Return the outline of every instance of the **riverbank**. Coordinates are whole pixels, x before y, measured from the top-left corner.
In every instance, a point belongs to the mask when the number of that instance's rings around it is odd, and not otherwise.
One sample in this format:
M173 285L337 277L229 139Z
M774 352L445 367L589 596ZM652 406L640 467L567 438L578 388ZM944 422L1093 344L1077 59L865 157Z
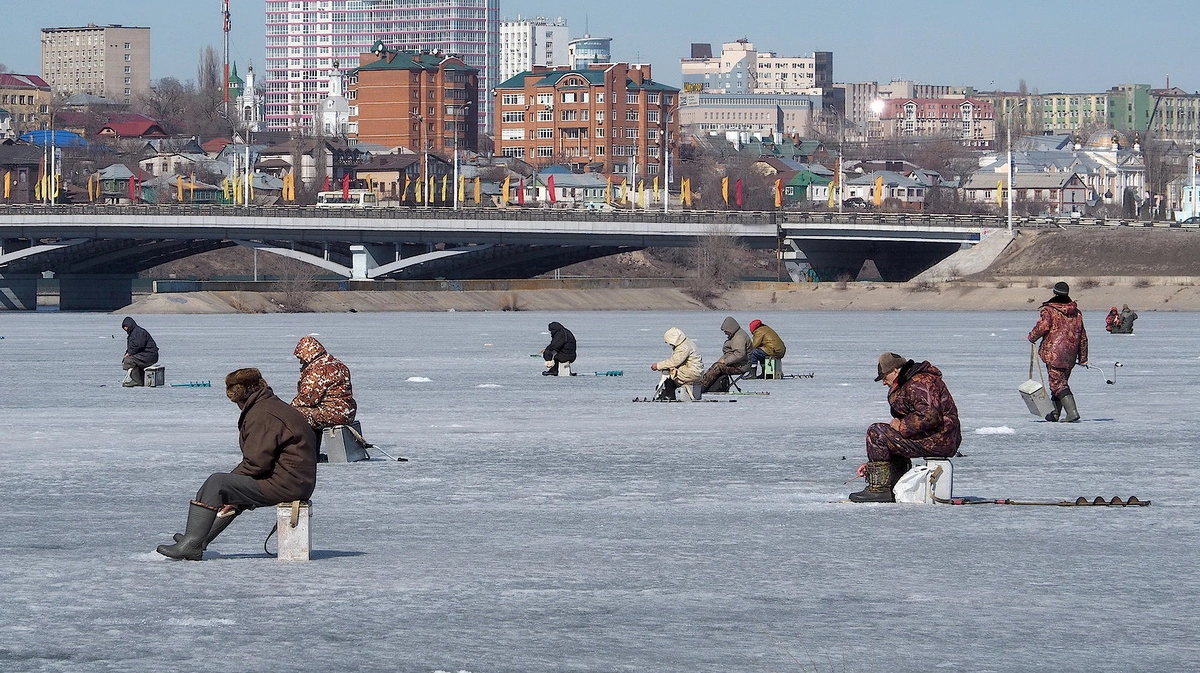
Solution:
M1026 310L1049 298L1052 284L1064 278L1038 277L1015 280L894 283L742 283L707 303L700 302L681 288L669 287L642 289L538 289L471 291L361 291L315 292L306 298L305 309L312 312L465 311L644 311L689 310L744 311L802 310L923 311L966 310ZM1104 311L1126 303L1139 312L1166 311L1200 311L1200 278L1165 278L1162 284L1144 277L1090 277L1083 279L1065 277L1073 286L1072 295L1085 312ZM267 313L288 312L282 293L221 291L146 295L119 312L134 314L176 314Z

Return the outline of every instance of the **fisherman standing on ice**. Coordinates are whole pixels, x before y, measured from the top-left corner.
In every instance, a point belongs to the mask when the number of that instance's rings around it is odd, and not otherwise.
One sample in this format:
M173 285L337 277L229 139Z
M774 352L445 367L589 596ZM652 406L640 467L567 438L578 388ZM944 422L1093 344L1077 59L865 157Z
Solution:
M866 477L867 489L850 494L849 499L854 502L894 502L893 488L898 480L911 466L910 458L930 456L953 457L961 444L961 428L956 405L942 377L941 371L926 360L918 364L889 351L880 356L875 381L882 381L888 388L888 397L892 418L889 423L875 423L869 427L866 437L867 462L858 467L858 475Z
M298 411L276 396L256 368L237 369L226 376L226 394L241 410L238 425L242 461L229 473L215 473L209 476L190 503L185 532L175 536L175 545L159 545L156 552L174 559L201 560L208 544L223 531L242 510L311 498L316 482L316 439L306 420Z
M1039 320L1027 337L1030 342L1035 344L1040 339L1039 356L1046 366L1054 411L1046 415L1046 420L1052 422L1060 421L1073 423L1080 419L1075 400L1068 383L1071 372L1076 363L1087 366L1088 360L1088 340L1081 313L1075 301L1070 298L1068 283L1059 281L1053 287L1053 297L1041 305Z

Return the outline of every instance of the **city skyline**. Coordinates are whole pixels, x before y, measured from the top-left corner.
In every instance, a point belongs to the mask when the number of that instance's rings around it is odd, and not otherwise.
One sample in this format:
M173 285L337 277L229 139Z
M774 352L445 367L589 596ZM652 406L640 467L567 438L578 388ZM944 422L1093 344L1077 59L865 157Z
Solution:
M758 49L792 57L832 50L835 82L908 80L981 89L1015 90L1023 80L1031 92L1099 92L1121 83L1170 84L1191 92L1200 90L1200 61L1181 35L1178 43L1164 38L1162 22L1131 20L1127 4L1109 0L1094 0L1085 15L1043 17L1046 4L1027 0L1013 0L1002 7L980 3L948 12L941 6L906 7L902 14L890 3L867 0L849 6L844 3L814 3L804 7L782 0L763 0L741 15L730 16L716 0L654 4L620 3L601 14L544 0L501 0L501 20L541 16L566 19L572 39L588 34L612 38L613 60L652 64L657 80L677 87L682 79L678 60L688 55L691 42L711 43L717 52L721 43L747 37ZM0 61L17 74L41 74L39 39L41 28L115 24L151 27L151 79L194 80L200 52L206 45L221 51L221 0L177 4L169 15L147 13L143 1L113 0L103 5L81 0L50 0L44 12L9 16L0 33L5 39ZM258 69L265 63L264 0L231 0L232 26L229 57L243 69L252 61ZM1170 25L1189 25L1200 18L1200 4L1169 3Z

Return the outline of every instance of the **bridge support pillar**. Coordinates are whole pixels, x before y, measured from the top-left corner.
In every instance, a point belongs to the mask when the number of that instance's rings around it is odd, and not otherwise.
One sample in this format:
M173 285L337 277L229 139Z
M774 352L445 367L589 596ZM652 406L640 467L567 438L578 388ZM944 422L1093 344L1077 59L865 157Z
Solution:
M59 274L59 309L65 311L113 311L124 307L132 303L132 282L135 274Z
M352 244L350 248L352 258L351 273L351 280L369 280L369 272L382 265L398 260L398 248L393 246L374 244Z
M40 276L35 274L0 274L0 310L36 310L37 304L37 283Z

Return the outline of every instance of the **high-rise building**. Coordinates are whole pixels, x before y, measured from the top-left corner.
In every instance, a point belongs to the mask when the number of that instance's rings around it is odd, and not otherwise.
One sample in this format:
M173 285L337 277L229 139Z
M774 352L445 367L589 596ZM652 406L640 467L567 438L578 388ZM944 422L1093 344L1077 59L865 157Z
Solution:
M515 20L500 23L500 58L499 81L504 81L521 72L530 70L535 66L553 67L567 64L569 34L567 25L562 18L551 20L541 17L527 19L519 17Z
M134 95L149 88L150 80L150 29L146 27L130 27L112 24L105 26L89 25L80 27L42 28L42 75L56 93L72 94L81 93L96 95L127 103L131 102Z
M319 119L318 109L325 97L335 59L342 64L358 63L361 54L368 53L377 41L402 50L412 50L461 57L465 63L479 70L480 124L490 124L491 95L485 95L499 80L499 0L373 0L266 0L266 121L268 128L311 131Z
M592 64L601 63L612 63L611 44L612 38L604 37L593 37L586 34L584 37L570 41L568 47L568 66L573 69L588 69Z
M833 86L833 52L814 52L811 56L795 57L781 57L772 52L760 52L746 38L723 44L721 54L712 57L711 45L693 42L691 56L681 60L684 89L687 93L764 94L795 94L822 95L823 90Z

